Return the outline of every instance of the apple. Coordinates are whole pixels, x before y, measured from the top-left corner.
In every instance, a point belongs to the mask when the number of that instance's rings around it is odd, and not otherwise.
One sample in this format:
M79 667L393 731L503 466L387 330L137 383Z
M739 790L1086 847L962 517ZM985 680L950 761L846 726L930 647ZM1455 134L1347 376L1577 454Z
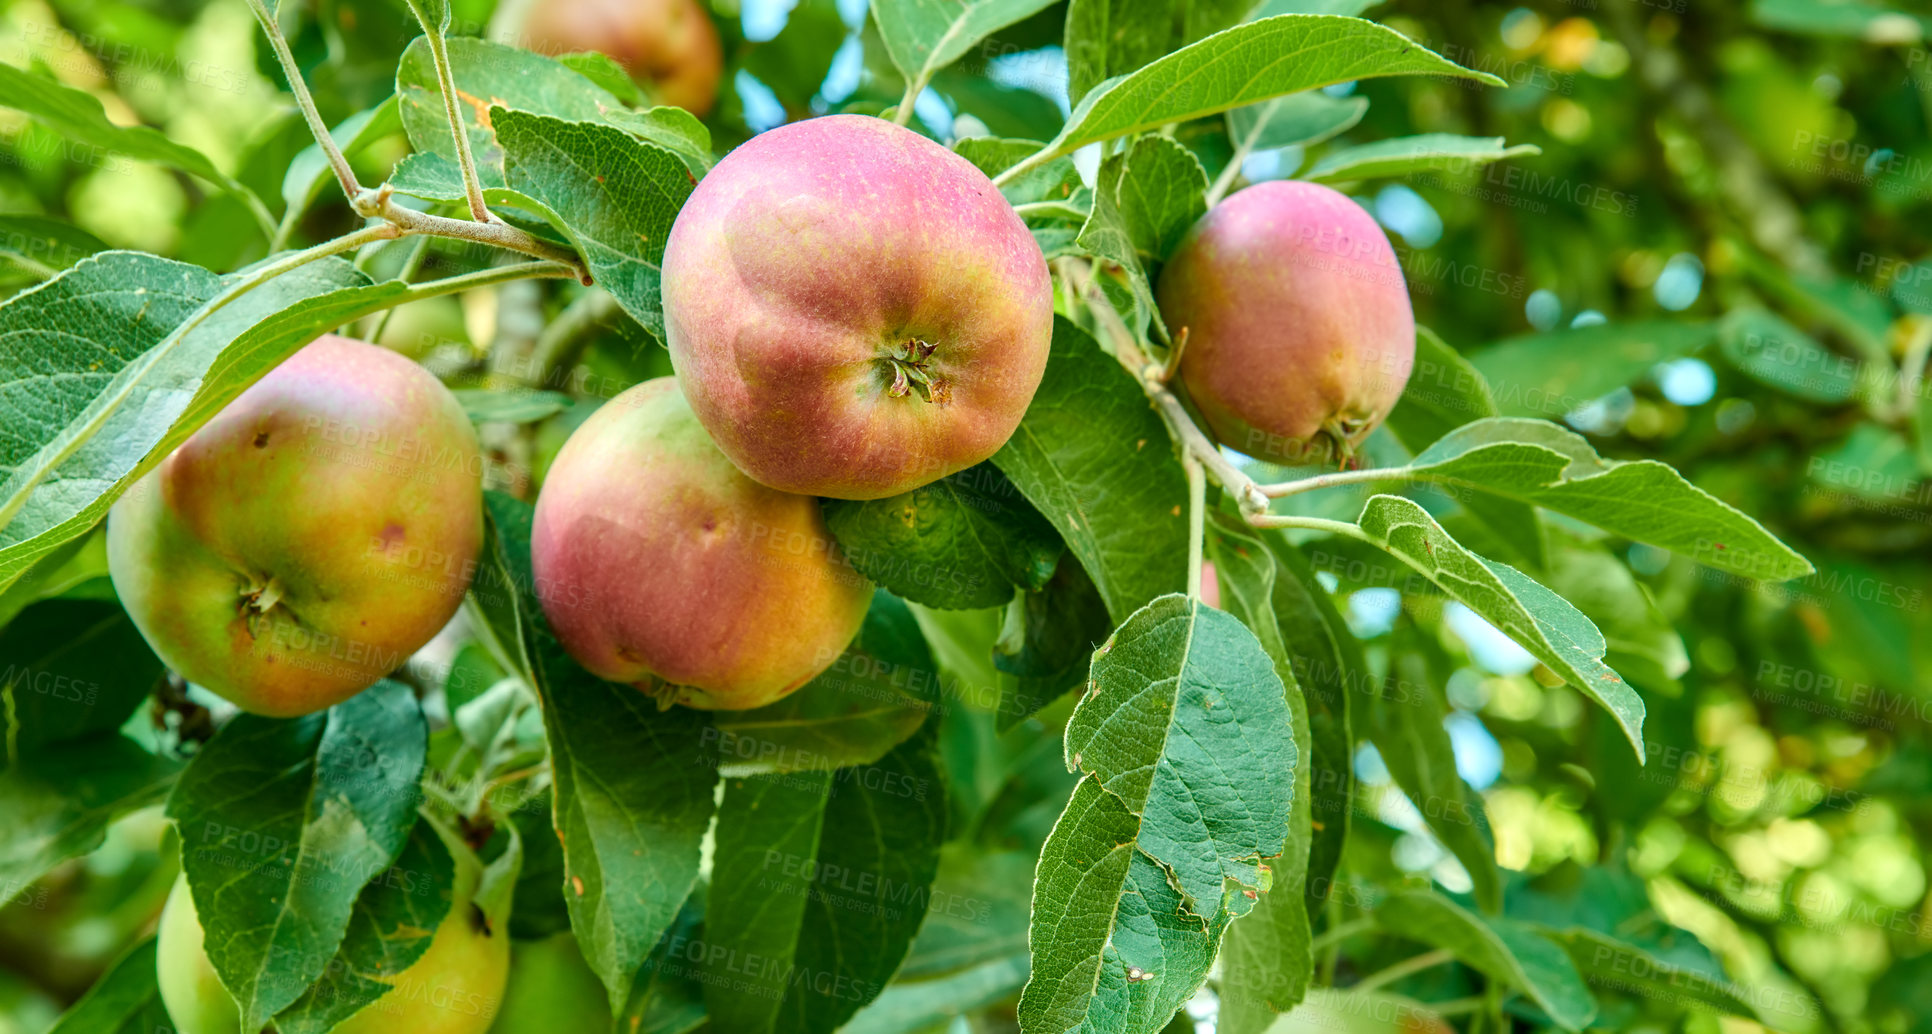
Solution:
M871 585L847 564L825 525L816 499L770 489L748 478L714 445L671 377L636 384L601 407L566 442L550 468L536 504L531 544L535 589L558 640L585 668L607 680L634 684L669 701L707 709L749 709L768 703L799 688L831 664L858 631L872 596Z
M441 296L407 303L395 308L384 323L374 342L419 362L446 346L453 346L464 354L473 354L461 306L453 296Z
M590 1033L610 1030L612 1022L606 989L584 959L573 936L566 931L540 940L513 941L508 983L491 1034L551 1034L558 1031Z
M1272 180L1240 190L1210 211L1189 232L1160 273L1156 296L1168 327L1186 333L1179 380L1220 443L1251 456L1286 464L1346 463L1362 440L1385 418L1402 394L1414 361L1415 324L1403 271L1385 234L1370 215L1349 198L1323 185Z
M482 1034L490 1028L503 998L510 958L510 939L505 930L491 928L474 902L480 868L459 866L451 906L423 955L393 978L375 977L393 988L333 1028L332 1034ZM203 945L204 934L185 874L177 879L161 915L157 948L157 976L161 998L178 1034L240 1034L240 1009L209 960Z
M253 713L281 717L310 714L346 699L393 670L437 633L455 613L470 582L482 537L481 462L476 435L455 397L422 367L387 349L331 335L307 345L244 392L116 501L107 524L109 571L120 600L155 653L179 674Z
M596 51L609 55L660 103L678 106L702 117L712 108L723 69L723 53L717 30L698 0L526 0L517 41L530 49L549 54Z
M878 499L910 491L989 458L1012 436L1044 373L1054 318L1052 288L1044 257L1027 228L986 176L961 157L911 131L865 115L838 115L793 123L759 135L731 152L699 184L679 214L667 241L662 280L667 345L690 405L721 450L755 481L783 491L848 499Z

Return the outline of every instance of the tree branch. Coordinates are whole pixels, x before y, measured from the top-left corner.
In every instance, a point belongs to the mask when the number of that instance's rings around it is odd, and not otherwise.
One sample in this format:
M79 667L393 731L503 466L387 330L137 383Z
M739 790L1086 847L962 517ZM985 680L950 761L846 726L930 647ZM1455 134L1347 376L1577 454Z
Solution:
M385 219L407 234L421 233L472 241L519 252L570 266L581 283L589 285L593 280L575 252L536 237L519 228L500 221L477 222L438 216L408 208L394 203L392 187L386 185L366 191L356 198L356 209L367 217Z
M313 135L328 161L347 198L352 202L363 192L345 156L335 144L328 128L322 120L278 22L262 0L247 0L268 38L297 103Z
M432 26L418 0L408 0L409 7L423 29L429 45L462 175L471 218L478 223L495 223L500 222L488 208L476 169L472 150L461 115L442 25Z
M1092 278L1091 266L1081 260L1062 260L1063 273L1113 344L1115 357L1133 374L1162 417L1179 446L1233 496L1243 514L1253 523L1256 515L1265 514L1269 503L1252 478L1233 465L1199 427L1164 380L1165 365L1150 361L1132 333Z

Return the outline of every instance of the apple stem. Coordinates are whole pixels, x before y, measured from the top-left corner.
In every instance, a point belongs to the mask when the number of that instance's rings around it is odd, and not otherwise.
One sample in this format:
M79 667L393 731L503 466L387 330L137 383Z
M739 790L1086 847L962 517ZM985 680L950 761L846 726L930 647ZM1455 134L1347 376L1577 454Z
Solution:
M445 25L432 25L420 0L407 0L408 5L423 29L431 54L459 162L470 214L473 221L480 223L501 222L488 208L476 169L471 145L459 110L456 90L444 35ZM447 17L448 6L442 8Z
M901 127L907 127L914 112L917 99L927 85L927 76L915 75L908 79L906 90L894 114L894 123Z

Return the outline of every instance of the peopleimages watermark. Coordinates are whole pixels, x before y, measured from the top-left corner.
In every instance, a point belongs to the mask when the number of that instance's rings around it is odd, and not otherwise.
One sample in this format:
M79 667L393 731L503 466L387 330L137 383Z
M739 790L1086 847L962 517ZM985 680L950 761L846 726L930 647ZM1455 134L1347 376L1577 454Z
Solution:
M1906 696L1838 675L1767 659L1759 663L1753 697L1762 701L1872 727L1896 728L1893 719L1905 718L1918 723L1927 723L1932 701Z
M1913 198L1926 194L1932 187L1932 162L1884 147L1844 138L1821 135L1807 130L1796 130L1793 137L1792 149L1794 153L1787 161L1787 166L1796 171L1822 176L1837 181L1874 188L1882 197Z
M804 896L816 902L849 911L897 918L909 913L935 914L983 925L991 915L991 904L984 900L850 866L820 861L817 857L767 849L755 887L768 892Z
M1480 165L1482 172L1477 182L1469 183L1445 177L1442 172L1431 172L1415 177L1415 182L1448 192L1504 207L1520 209L1531 214L1546 214L1550 209L1550 202L1626 217L1635 216L1639 196L1598 183L1544 173L1535 169L1505 162L1469 162L1454 163L1444 171L1455 174Z
M770 956L747 952L683 934L674 934L664 943L663 961L656 965L657 973L685 978L770 1000L781 999L790 988L824 997L859 1002L872 1000L883 988L879 983L805 966Z

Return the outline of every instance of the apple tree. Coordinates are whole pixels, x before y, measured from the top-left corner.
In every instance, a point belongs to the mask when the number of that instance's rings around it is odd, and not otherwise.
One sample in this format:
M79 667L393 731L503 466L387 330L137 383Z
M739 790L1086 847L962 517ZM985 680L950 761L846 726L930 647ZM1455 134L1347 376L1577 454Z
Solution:
M19 899L144 841L150 877L127 896L113 960L75 982L55 1031L797 1032L1410 1030L1818 1028L1820 990L1730 964L1648 907L1625 854L1688 773L1689 655L1659 597L1814 577L1814 564L1742 509L1638 449L1607 456L1579 413L1720 336L1739 368L1775 384L1762 342L1803 332L1742 300L1720 322L1580 320L1463 355L1450 328L1495 329L1509 291L1424 299L1431 278L1370 194L1387 183L1459 184L1557 155L1509 136L1405 131L1404 104L1482 103L1515 72L1334 1L804 0L770 36L716 3L218 0L200 18L254 20L247 82L273 84L270 124L238 164L205 154L209 133L152 129L35 50L0 69L0 105L75 162L156 171L196 200L177 241L121 248L53 215L0 215L12 258L0 322L0 688L6 700L0 886ZM1530 866L1498 831L1530 824L1470 775L1468 736L1497 745L1485 721L1601 799L1589 865ZM1773 270L1764 294L1829 315L1860 305ZM1009 74L1027 54L1064 64L1063 107ZM1550 700L1553 718L1484 704L1504 692ZM1478 674L1481 649L1521 659L1512 673Z

